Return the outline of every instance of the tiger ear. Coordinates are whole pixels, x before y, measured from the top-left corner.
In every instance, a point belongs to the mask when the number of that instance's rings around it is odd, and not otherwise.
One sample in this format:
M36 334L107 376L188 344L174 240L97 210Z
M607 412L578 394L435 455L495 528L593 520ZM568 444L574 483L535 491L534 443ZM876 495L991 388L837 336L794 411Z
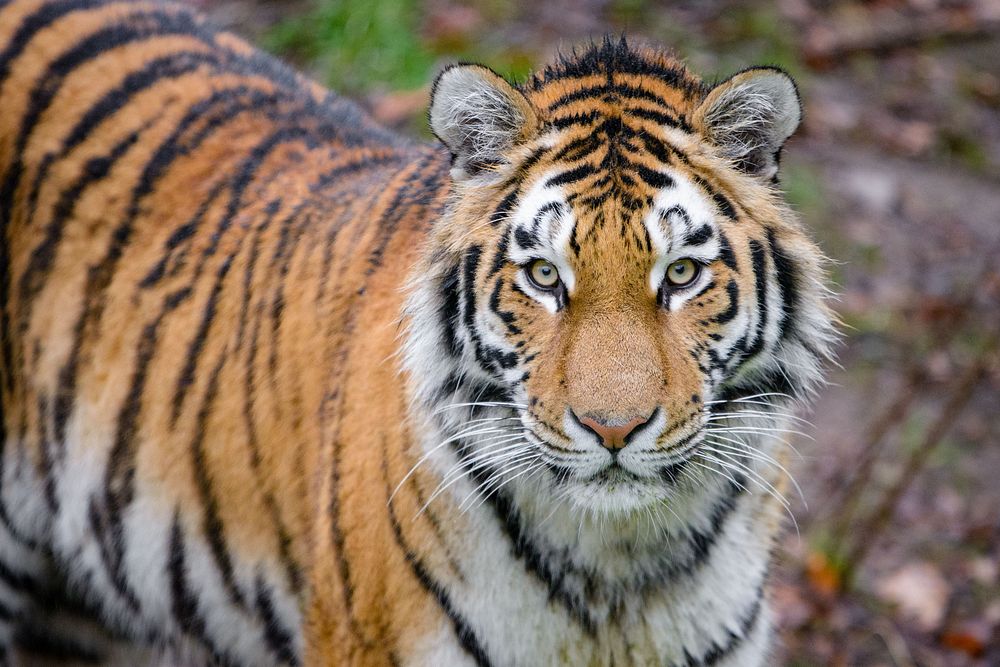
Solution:
M525 96L499 75L485 67L477 65L456 65L444 70L438 77L432 89L429 118L432 131L450 150L454 159L453 175L457 178L476 175L507 161L507 153L516 145L531 138L538 129L538 119L531 105Z
M712 89L694 115L695 125L742 171L765 181L773 181L777 175L779 153L786 140L794 133L802 118L802 109L796 86L790 76L780 69L768 67L757 67L740 72Z

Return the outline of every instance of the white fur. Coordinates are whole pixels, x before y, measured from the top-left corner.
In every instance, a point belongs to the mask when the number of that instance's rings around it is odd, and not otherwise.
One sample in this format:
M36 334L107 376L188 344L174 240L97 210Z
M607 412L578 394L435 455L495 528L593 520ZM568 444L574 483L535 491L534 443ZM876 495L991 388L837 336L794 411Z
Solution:
M788 76L775 70L762 69L750 73L737 83L722 83L727 87L719 94L705 114L705 124L723 156L738 162L759 152L758 160L767 162L763 172L755 174L765 179L773 177L778 167L771 158L796 129L801 119L801 109L794 86Z

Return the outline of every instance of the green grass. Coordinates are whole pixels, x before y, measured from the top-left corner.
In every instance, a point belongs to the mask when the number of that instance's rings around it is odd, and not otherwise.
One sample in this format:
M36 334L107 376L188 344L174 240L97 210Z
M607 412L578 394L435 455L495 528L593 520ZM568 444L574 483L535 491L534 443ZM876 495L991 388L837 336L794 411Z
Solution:
M720 55L721 71L717 74L724 76L744 68L749 64L778 66L789 72L802 86L805 82L808 72L801 59L794 34L790 31L786 21L774 7L749 4L730 8L719 16L716 35L709 46Z
M412 89L424 84L436 58L421 41L418 30L419 18L417 1L411 0L372 1L322 0L309 13L281 22L264 40L268 48L312 64L324 77L326 83L344 92L353 93L365 91L379 85L392 89Z
M448 35L437 42L425 36L421 3L416 0L316 0L308 13L279 23L264 39L264 47L293 59L317 72L324 83L341 93L358 94L374 90L412 90L429 84L440 63L459 60L482 62L514 80L525 77L534 65L534 55L492 44L480 34ZM490 17L497 11L485 5L482 11L486 19L483 29L487 31L495 24Z

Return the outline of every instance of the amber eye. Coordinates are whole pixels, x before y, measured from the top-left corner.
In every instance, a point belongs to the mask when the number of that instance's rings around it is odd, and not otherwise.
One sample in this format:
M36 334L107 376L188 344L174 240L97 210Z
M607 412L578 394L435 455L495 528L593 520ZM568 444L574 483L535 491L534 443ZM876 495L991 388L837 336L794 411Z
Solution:
M698 264L692 260L686 258L674 262L668 266L666 274L666 279L669 284L674 287L682 287L691 284L699 274L700 268Z
M527 273L532 283L541 290L551 290L558 286L560 280L557 268L551 263L542 259L536 259L529 265Z

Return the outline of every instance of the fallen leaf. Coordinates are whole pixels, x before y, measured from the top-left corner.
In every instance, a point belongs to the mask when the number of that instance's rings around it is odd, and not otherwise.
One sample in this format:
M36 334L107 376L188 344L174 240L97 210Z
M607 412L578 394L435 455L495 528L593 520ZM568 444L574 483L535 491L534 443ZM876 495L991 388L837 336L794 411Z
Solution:
M828 597L834 596L841 588L841 574L830 562L825 554L815 551L809 554L806 563L806 575L812 587L821 594Z
M972 657L978 657L985 651L985 644L984 640L972 633L960 631L949 631L942 634L940 640L941 644L949 648L966 654Z
M922 630L929 632L936 630L943 620L952 588L934 565L924 562L916 562L905 565L886 579L877 585L876 589L880 598L897 606L904 617L913 619Z

